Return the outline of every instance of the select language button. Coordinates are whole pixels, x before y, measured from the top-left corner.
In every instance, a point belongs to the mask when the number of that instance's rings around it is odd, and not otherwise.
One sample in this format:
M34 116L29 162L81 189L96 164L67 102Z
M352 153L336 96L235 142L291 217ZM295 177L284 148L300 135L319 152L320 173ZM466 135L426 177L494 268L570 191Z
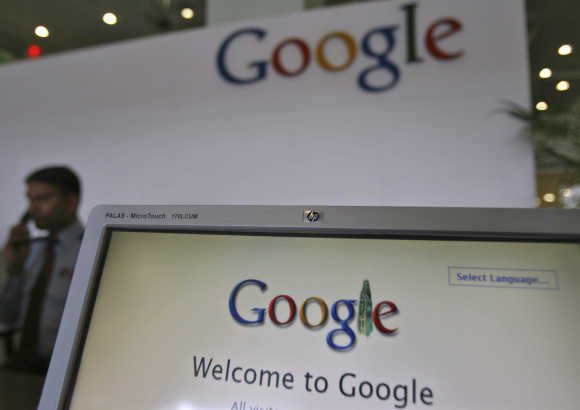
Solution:
M460 267L450 266L448 270L449 285L454 286L468 286L502 288L547 289L555 290L559 289L557 272L553 270L517 269L501 268L467 267Z

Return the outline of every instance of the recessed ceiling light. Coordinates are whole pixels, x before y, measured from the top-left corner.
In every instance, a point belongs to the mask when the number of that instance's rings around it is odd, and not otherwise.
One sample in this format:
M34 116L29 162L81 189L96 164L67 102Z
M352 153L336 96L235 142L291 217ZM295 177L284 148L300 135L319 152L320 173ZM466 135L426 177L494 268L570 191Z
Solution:
M555 202L556 198L555 194L553 193L547 193L542 196L544 197L542 197L545 202L551 203Z
M570 197L572 193L571 189L567 188L562 190L562 195L567 198L568 197Z
M539 73L539 77L544 79L549 78L552 76L552 70L549 68L542 68Z
M115 25L118 21L117 17L114 13L110 12L108 12L103 15L102 20L105 24L110 25Z
M559 91L565 91L569 89L570 87L570 83L567 81L561 81L557 83L556 88Z
M572 46L569 44L565 44L559 47L558 52L560 55L568 55L572 53Z
M548 109L548 104L546 102L542 101L541 101L536 104L536 109L539 111L544 111Z
M193 18L195 14L193 9L189 8L184 8L181 10L181 14L182 18L187 19L189 19L188 20Z
M50 34L49 30L44 26L37 26L34 31L35 35L42 38L47 38Z

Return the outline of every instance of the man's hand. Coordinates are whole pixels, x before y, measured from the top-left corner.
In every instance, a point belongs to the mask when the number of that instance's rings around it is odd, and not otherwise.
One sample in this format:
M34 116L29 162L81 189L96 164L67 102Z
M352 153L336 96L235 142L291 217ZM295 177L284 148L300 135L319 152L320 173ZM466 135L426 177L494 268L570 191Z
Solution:
M9 274L19 274L23 272L25 263L29 253L29 247L30 235L28 229L25 224L18 224L11 228L4 250L6 265L6 269Z

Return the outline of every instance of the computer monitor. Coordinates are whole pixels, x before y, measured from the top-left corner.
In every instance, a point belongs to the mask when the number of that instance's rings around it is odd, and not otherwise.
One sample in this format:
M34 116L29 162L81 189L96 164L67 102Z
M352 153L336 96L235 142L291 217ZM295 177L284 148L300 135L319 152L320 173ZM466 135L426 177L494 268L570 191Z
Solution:
M172 409L375 409L394 408L489 409L577 409L580 364L580 212L560 210L441 208L228 206L98 206L90 215L39 409Z

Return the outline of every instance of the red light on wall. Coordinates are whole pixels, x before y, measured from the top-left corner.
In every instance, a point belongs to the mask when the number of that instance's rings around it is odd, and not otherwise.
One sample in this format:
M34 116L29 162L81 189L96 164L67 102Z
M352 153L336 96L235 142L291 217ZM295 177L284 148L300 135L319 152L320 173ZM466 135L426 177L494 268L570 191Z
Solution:
M41 55L41 50L39 46L37 45L32 45L28 47L27 52L28 58L32 59L36 58Z

